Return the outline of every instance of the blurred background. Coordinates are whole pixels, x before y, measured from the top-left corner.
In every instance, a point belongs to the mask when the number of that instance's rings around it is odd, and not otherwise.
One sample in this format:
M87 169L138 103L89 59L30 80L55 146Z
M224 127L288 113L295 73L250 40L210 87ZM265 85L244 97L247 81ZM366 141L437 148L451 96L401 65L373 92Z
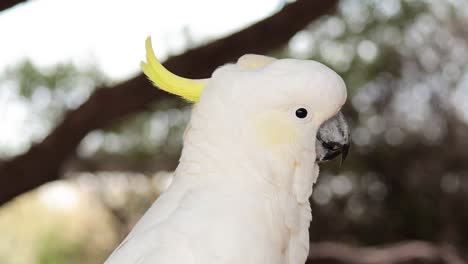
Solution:
M21 264L102 263L125 236L139 218L171 181L171 171L176 167L181 148L182 135L190 114L189 105L152 87L140 73L139 63L144 57L144 39L151 34L155 51L169 69L187 77L207 78L216 66L233 60L245 53L260 53L274 56L317 60L333 68L344 78L348 88L348 101L343 110L352 126L352 145L348 160L339 168L338 161L323 165L312 198L311 249L308 263L468 263L468 1L368 0L314 1L310 0L218 1L142 0L138 1L44 0L22 1L6 0L0 6L0 264Z

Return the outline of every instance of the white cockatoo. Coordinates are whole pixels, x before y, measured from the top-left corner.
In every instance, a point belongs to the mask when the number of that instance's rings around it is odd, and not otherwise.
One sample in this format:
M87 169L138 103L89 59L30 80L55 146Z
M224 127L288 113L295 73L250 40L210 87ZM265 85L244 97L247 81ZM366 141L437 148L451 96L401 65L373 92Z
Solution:
M309 200L319 170L317 162L332 158L341 153L344 158L350 144L348 127L339 111L346 99L346 88L342 79L331 69L316 61L291 59L279 59L258 55L244 55L235 63L222 66L215 70L210 79L194 80L179 77L169 72L156 60L149 37L146 42L147 62L142 62L143 71L156 86L195 103L184 137L183 151L171 185L156 201L105 263L110 264L304 264L307 258L309 246L308 228L312 217Z

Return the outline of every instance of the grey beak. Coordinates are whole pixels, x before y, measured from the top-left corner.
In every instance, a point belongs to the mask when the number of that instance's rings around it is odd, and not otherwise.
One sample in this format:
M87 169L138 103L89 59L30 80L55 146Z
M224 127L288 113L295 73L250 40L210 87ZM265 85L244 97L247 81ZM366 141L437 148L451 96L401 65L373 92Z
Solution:
M350 146L350 132L348 124L345 119L342 113L340 112L322 124L317 133L316 152L316 162L323 162L328 161L333 159L341 154L341 159L340 166L344 161L348 154Z

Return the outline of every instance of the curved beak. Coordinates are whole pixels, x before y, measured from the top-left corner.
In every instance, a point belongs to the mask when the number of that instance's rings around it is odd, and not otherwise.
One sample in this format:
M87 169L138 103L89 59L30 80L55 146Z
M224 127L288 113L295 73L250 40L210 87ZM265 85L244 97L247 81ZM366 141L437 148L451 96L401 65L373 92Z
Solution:
M341 154L341 159L340 166L344 161L348 154L350 146L350 132L348 124L345 119L342 113L340 112L322 124L317 133L316 152L316 162L323 162L328 161L333 159Z

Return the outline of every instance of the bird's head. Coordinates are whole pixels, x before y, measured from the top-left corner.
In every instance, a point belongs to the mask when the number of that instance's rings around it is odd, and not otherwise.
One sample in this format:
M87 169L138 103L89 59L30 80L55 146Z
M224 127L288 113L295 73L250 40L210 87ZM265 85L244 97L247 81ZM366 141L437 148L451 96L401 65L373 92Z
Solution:
M229 135L231 143L248 141L248 145L274 153L297 152L308 150L316 154L315 160L319 162L332 159L341 153L345 158L349 145L349 131L345 120L339 111L346 99L346 88L342 79L333 70L318 62L307 60L285 59L277 60L269 57L257 55L244 55L234 64L229 64L219 67L208 80L192 80L176 76L165 69L155 58L150 39L146 39L147 63L142 63L143 71L156 86L163 90L180 96L189 101L196 102L195 111L198 116L192 116L192 125L197 125L197 118L202 119L203 126L217 125L206 138L216 137L215 133Z

